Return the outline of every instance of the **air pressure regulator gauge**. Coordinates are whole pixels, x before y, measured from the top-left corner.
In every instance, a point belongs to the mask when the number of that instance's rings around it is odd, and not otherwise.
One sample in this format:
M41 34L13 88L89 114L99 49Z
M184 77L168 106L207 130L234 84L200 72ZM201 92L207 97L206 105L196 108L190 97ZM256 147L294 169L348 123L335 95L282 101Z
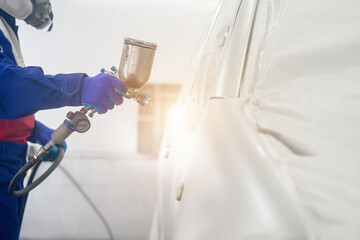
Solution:
M83 133L89 130L90 126L91 125L89 120L87 119L83 119L79 121L78 121L75 126L75 131L81 133Z
M70 120L66 120L68 128L69 128L73 131L75 131L79 133L83 133L89 130L90 126L91 126L90 122L85 114L86 112L85 113L79 112L74 113L70 111L70 112L67 113L67 118Z

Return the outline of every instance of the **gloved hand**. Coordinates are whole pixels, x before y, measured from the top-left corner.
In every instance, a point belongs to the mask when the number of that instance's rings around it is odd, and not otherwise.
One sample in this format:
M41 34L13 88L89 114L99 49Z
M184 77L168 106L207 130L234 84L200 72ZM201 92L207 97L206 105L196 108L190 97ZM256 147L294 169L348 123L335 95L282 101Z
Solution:
M33 133L27 140L33 143L37 143L43 145L47 144L51 139L51 135L54 131L54 130L47 127L40 122L39 121L35 121L35 125ZM65 141L59 145L55 145L51 148L49 152L43 159L43 161L48 161L52 162L55 161L58 156L59 152L58 147L64 148L63 149L65 153L67 146Z
M118 105L122 104L123 100L122 95L126 94L127 90L126 86L122 82L116 78L108 74L101 73L93 77L84 77L83 84L81 92L81 103L91 109L95 108L96 111L100 114L105 113L109 110L114 109L114 104Z

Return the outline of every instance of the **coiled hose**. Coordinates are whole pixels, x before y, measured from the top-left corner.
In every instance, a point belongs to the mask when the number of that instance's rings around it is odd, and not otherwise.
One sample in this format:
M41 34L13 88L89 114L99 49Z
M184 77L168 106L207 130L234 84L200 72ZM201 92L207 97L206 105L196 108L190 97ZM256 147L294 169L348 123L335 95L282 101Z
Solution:
M18 190L15 190L16 188L17 183L21 181L25 176L28 170L30 170L35 164L34 170L36 169L37 170L40 164L42 159L33 159L28 161L16 174L10 183L8 190L9 194L14 197L19 197L24 195L36 187L48 177L56 168L60 163L62 160L64 156L64 151L60 146L59 149L58 157L56 159L48 169L39 177L34 181L33 180L36 171L33 171L34 173L34 176L32 172L26 187L22 189ZM31 180L31 175L33 175Z

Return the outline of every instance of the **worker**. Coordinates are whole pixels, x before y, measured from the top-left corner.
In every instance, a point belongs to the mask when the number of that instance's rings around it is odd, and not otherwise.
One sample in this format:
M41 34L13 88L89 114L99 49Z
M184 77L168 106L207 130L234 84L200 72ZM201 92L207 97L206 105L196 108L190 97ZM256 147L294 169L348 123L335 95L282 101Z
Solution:
M116 78L107 74L101 73L93 77L89 77L84 73L45 75L41 67L25 67L20 49L17 32L18 28L15 23L15 18L22 20L38 29L43 29L47 27L51 30L53 17L50 0L0 0L0 240L17 240L19 236L19 217L23 208L23 198L11 197L8 192L8 185L18 170L26 163L27 147L27 141L35 143L45 144L51 139L50 135L54 131L34 119L34 113L40 110L70 106L79 106L84 105L95 109L99 114L104 113L113 108L114 104L119 105L123 102L123 98L118 92L127 92L126 87ZM62 146L54 146L45 160L54 161L57 156L57 147L66 148L66 144L62 142ZM17 189L23 188L22 180L18 185Z

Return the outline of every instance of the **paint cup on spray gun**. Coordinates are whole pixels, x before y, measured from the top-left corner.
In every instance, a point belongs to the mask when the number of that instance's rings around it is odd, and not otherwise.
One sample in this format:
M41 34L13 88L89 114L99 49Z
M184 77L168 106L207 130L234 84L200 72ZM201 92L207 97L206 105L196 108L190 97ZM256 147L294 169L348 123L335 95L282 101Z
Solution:
M151 97L140 89L148 80L150 76L155 53L157 46L156 44L139 40L128 38L124 38L124 44L119 69L112 67L110 72L103 69L100 71L110 74L114 76L124 83L124 84L128 89L127 93L118 92L126 98L133 99L142 105L151 104Z

